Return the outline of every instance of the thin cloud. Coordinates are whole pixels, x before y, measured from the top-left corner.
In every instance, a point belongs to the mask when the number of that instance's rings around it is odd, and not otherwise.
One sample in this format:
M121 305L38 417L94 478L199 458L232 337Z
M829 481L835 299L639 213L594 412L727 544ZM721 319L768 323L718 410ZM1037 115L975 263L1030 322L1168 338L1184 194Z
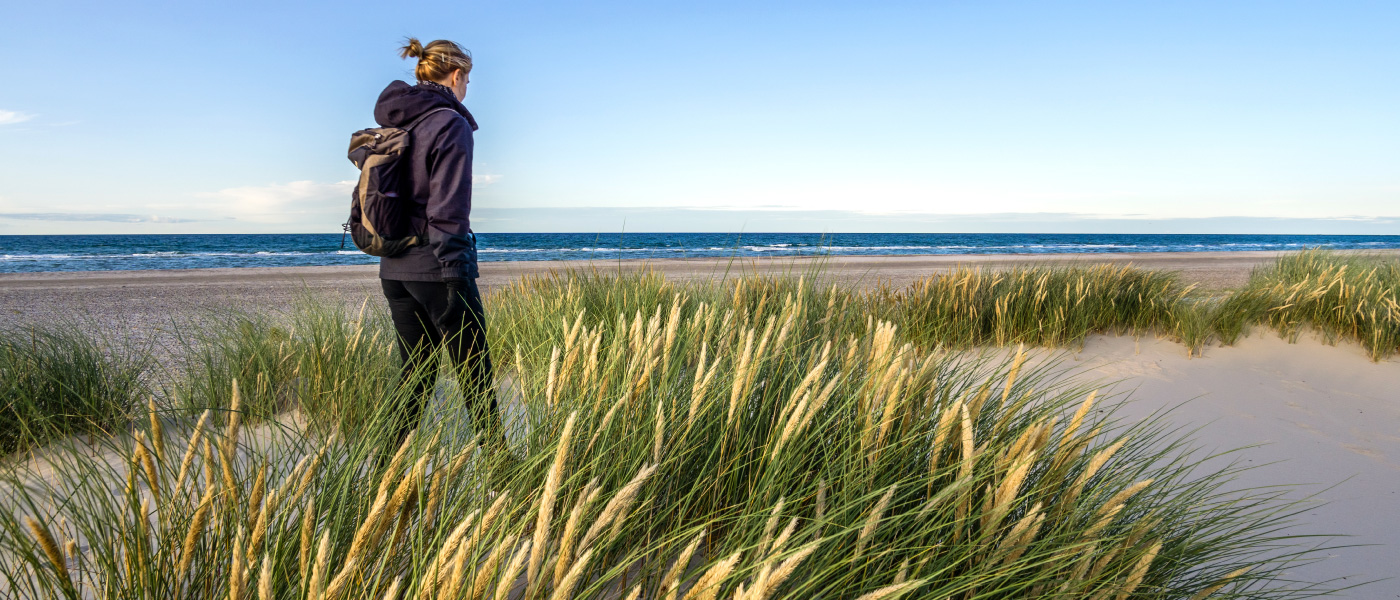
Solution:
M218 200L209 208L218 214L241 221L275 224L298 223L320 223L337 225L345 220L349 210L351 192L357 181L322 182L304 180L285 183L228 188L214 192L198 194L199 198ZM483 186L498 182L503 176L496 174L474 174L472 183Z
M32 119L35 115L18 111L0 110L0 125L7 125L21 123Z
M18 220L70 222L103 222L126 223L184 223L196 222L200 220L150 215L144 215L117 213L0 213L0 218Z
M199 194L198 197L218 200L217 205L209 207L222 215L245 221L265 223L308 223L318 221L339 223L348 215L351 191L356 182L346 181L329 183L305 180L259 186L248 186L229 188L215 192Z

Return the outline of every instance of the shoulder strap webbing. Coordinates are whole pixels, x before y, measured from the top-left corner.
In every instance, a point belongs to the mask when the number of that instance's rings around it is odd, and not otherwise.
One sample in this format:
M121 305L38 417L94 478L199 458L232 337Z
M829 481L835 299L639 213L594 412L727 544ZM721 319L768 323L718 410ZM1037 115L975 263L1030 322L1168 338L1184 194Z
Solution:
M449 107L439 107L426 112L418 117L402 128L407 131L411 131L413 127L414 127L429 116L437 112L446 111L456 112L455 110Z

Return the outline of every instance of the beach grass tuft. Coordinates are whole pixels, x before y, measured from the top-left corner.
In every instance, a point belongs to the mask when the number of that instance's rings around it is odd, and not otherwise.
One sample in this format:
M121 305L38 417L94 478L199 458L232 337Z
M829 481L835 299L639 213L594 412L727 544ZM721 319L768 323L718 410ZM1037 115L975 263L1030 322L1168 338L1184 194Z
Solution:
M6 454L30 448L49 440L80 433L110 432L125 424L149 395L144 377L151 362L144 353L128 348L120 348L85 332L79 325L58 323L29 327L11 327L0 331L0 453Z
M1400 352L1400 261L1364 255L1338 253L1314 249L1284 256L1271 265L1255 271L1247 285L1220 305L1217 329L1224 341L1231 342L1249 324L1263 324L1289 338L1309 329L1320 332L1330 340L1349 340L1361 344L1376 361Z

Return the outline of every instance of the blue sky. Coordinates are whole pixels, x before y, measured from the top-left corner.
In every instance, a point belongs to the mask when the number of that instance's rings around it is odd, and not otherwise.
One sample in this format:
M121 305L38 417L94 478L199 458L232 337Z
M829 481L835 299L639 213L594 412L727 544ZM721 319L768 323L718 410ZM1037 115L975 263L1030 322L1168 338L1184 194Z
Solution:
M478 118L474 227L479 231L1059 231L1400 233L1400 2L1017 3L1009 2L650 2L238 3L10 3L0 28L0 233L336 232L348 209L348 182L357 173L343 156L350 131L372 125L371 107L379 89L395 78L411 79L412 65L394 52L405 36L453 39L473 51L476 64L466 103Z

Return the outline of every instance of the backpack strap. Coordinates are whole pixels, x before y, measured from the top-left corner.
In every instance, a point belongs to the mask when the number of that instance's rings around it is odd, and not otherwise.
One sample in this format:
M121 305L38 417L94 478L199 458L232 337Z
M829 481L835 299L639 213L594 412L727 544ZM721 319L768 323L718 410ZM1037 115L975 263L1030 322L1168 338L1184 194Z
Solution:
M438 112L447 111L456 112L455 110L449 107L439 107L424 113L400 129L407 131L411 131L413 127L414 127L431 115Z

